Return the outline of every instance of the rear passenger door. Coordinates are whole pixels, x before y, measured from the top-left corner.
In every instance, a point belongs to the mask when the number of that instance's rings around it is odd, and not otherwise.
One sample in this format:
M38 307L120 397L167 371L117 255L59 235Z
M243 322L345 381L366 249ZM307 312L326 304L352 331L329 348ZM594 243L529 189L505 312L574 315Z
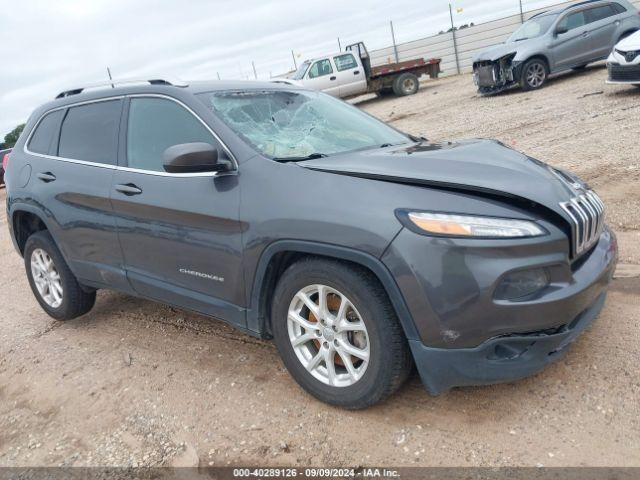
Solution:
M618 26L620 22L617 11L612 4L607 4L591 8L586 11L589 31L590 29L591 55L594 60L607 57L611 51L616 41L616 35Z
M125 291L130 290L122 266L122 256L117 237L115 221L109 198L112 178L117 164L117 143L123 99L112 98L60 108L48 113L41 119L28 140L26 148L32 168L31 185L34 201L44 209L50 221L53 236L75 275L86 282L99 285L108 285Z
M334 63L336 67L339 86L339 95L343 97L365 93L367 89L367 82L365 72L352 53L347 53L333 57Z
M208 127L185 105L172 98L154 95L141 95L128 98L122 128L121 167L115 173L111 195L128 278L136 291L144 296L211 315L241 326L245 325L244 308L244 287L241 264L242 260L241 227L239 220L239 191L237 171L229 174L201 173L166 173L163 167L163 152L173 145L195 142L207 142L218 149L220 159L231 161L230 154Z

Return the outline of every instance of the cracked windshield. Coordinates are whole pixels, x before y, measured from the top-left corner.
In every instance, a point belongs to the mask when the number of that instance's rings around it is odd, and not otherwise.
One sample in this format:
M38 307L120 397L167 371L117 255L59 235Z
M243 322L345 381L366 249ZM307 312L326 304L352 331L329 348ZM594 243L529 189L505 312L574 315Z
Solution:
M263 154L277 160L291 160L342 153L350 151L408 143L408 137L363 113L356 108L327 95L316 92L298 91L247 91L203 94L205 102L218 116L224 122L247 142Z

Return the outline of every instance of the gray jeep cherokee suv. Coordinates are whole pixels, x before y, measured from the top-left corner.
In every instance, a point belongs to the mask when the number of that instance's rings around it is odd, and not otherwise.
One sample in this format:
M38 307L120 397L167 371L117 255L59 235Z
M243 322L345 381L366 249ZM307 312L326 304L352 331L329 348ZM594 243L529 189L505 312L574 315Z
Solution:
M473 60L474 80L481 94L494 94L519 84L525 90L537 89L543 86L549 75L572 69L582 69L589 63L607 58L616 43L621 39L640 29L640 17L636 8L626 0L589 0L538 14L527 21L514 32L505 43L488 49L475 56Z
M455 386L486 384L527 377L558 358L600 312L617 257L615 237L604 223L604 206L596 194L576 178L489 139L436 144L400 132L349 105L324 94L286 85L253 82L176 84L156 80L94 91L69 90L34 112L10 157L6 175L9 228L36 299L49 315L63 321L87 313L94 305L97 289L106 288L163 302L220 319L254 336L274 339L284 364L303 388L325 402L360 409L384 399L402 384L415 364L428 391L435 394Z

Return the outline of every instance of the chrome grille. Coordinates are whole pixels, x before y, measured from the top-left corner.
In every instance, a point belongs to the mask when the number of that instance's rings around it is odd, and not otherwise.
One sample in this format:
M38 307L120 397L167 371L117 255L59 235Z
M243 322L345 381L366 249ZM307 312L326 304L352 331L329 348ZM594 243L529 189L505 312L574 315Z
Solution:
M572 235L572 244L573 256L576 257L588 249L596 243L602 231L604 224L604 205L595 192L588 190L581 194L565 202L559 204L571 219Z

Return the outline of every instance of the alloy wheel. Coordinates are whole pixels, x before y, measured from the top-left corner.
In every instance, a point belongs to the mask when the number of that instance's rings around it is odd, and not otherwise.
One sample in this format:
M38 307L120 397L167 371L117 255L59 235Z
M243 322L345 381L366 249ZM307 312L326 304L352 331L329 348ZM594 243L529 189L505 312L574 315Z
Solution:
M546 77L546 71L545 67L540 63L536 62L529 65L526 72L526 80L528 84L531 88L537 88L541 86L544 82Z
M63 298L63 289L60 275L52 259L48 253L41 248L37 248L32 252L30 262L32 276L37 290L42 299L52 308L57 308L62 304Z
M314 377L325 384L336 387L348 387L359 381L368 367L370 355L370 344L367 329L363 319L351 301L339 291L325 285L310 285L298 291L291 302L288 311L287 328L290 342L299 361Z

